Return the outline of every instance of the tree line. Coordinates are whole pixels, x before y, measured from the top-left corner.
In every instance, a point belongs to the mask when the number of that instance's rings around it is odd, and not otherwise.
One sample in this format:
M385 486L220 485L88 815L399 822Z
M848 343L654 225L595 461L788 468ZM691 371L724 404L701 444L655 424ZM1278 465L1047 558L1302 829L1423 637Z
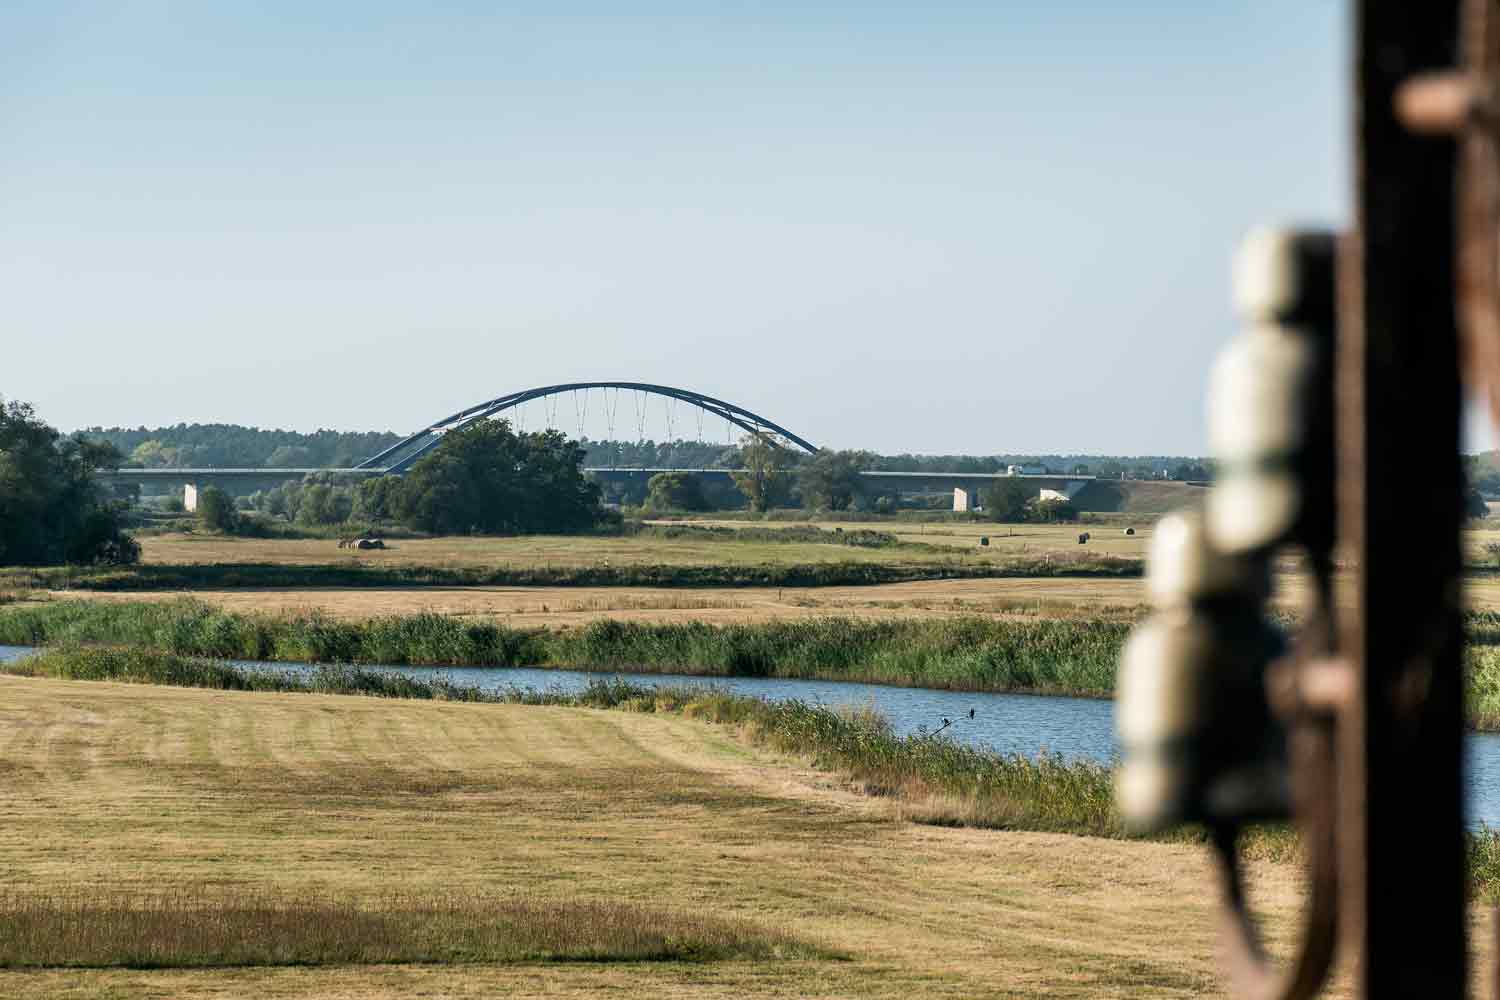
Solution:
M774 437L746 435L738 450L739 465L730 471L730 479L750 509L761 512L792 503L806 508L834 512L854 510L886 512L896 506L893 496L875 494L862 472L878 469L878 457L871 452L824 449L811 457L795 453ZM1076 520L1077 511L1070 501L1057 498L1041 500L1038 489L1019 479L999 479L981 495L982 507L991 519L1004 522ZM649 511L663 512L712 510L719 506L707 494L702 479L690 472L658 473L649 479L643 505Z
M305 468L350 467L398 442L403 436L392 432L319 430L311 434L219 423L179 425L154 428L91 427L79 433L86 439L112 444L123 456L124 465L136 467L278 467ZM1054 474L1085 474L1108 478L1205 480L1212 477L1212 460L1193 456L1119 456L1076 454L913 455L908 453L888 455L864 451L875 470L909 472L1002 473L1010 465L1039 466ZM578 438L585 467L603 467L688 469L741 467L740 441L675 440L595 440ZM1500 461L1493 464L1497 489L1500 493Z
M403 437L391 432L350 432L319 430L309 434L283 430L268 430L231 424L194 424L154 428L92 427L79 432L84 439L109 444L121 454L125 467L152 468L253 468L270 467L295 468L350 467L396 443Z
M518 434L506 420L483 420L445 435L439 445L415 463L404 475L363 478L324 472L310 474L301 480L251 495L247 511L238 510L233 498L214 486L199 492L200 515L209 528L235 534L256 534L266 531L269 521L282 519L308 527L354 524L366 529L387 522L430 534L565 534L591 531L619 517L602 507L600 487L582 474L583 449L557 430Z
M95 472L119 466L120 454L112 445L75 436L65 436L41 420L29 404L0 399L0 565L93 564L127 564L139 560L139 546L125 531L127 504L99 485Z

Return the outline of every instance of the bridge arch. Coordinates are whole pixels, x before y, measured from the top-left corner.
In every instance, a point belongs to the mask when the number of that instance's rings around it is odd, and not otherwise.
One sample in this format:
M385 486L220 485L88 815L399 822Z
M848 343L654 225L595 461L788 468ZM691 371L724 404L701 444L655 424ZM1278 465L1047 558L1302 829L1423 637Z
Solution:
M688 403L719 417L751 434L774 433L809 454L815 454L819 448L785 428L738 405L697 392L658 384L618 381L593 381L551 385L522 390L476 404L434 423L360 463L356 468L401 473L439 443L446 432L464 427L475 421L491 417L531 400L573 391L596 389L627 390L664 397Z

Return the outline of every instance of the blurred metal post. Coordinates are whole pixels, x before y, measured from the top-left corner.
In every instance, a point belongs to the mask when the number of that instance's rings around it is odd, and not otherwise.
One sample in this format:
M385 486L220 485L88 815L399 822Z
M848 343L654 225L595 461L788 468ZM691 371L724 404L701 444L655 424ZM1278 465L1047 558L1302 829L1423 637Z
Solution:
M1454 296L1456 144L1451 136L1416 135L1396 120L1396 89L1415 74L1452 67L1457 61L1458 0L1357 0L1355 34L1357 228L1341 274L1338 407L1340 535L1355 578L1355 607L1341 624L1343 650L1356 666L1360 691L1341 722L1341 909L1345 940L1358 957L1358 995L1365 997L1461 997L1466 987L1465 857L1462 836L1461 488L1459 355Z

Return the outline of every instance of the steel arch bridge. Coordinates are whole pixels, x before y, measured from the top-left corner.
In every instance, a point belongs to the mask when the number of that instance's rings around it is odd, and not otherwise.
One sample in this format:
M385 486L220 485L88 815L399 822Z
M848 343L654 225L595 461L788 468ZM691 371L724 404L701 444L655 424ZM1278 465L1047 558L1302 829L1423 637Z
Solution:
M462 428L476 421L495 416L529 401L570 392L604 389L623 390L658 396L690 404L754 435L774 434L812 455L820 449L808 441L783 427L740 406L693 391L658 384L618 381L595 381L550 385L515 392L471 406L434 423L360 463L355 469L401 473L440 442L445 433Z

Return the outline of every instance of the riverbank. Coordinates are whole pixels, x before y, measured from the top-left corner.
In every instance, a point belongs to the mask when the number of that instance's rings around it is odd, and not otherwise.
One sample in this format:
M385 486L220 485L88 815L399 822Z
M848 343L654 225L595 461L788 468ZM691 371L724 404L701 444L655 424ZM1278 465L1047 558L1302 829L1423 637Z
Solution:
M699 622L658 623L598 618L579 628L510 627L493 621L426 613L340 620L317 612L270 614L226 611L192 599L150 602L58 600L0 605L0 644L40 646L58 642L128 644L190 656L321 664L531 667L688 674L707 677L769 677L861 682L949 690L1112 698L1118 657L1131 622L1085 618L1002 618L967 615L927 619L826 617L718 625ZM1500 612L1470 612L1465 616L1467 722L1476 731L1500 731Z
M835 617L738 625L668 624L600 619L578 629L511 628L493 621L474 621L427 613L340 621L317 613L285 615L230 613L190 599L167 602L105 602L67 600L0 606L0 644L41 645L58 642L133 644L180 654L235 659L350 664L559 667L718 676L750 676L845 680L958 690L1054 693L1101 697L1112 694L1115 662L1129 628L1126 622L1077 619L1012 620L976 617L869 620Z
M0 829L8 893L62 898L73 892L122 901L213 895L373 909L396 897L411 906L446 899L469 920L468 902L501 897L584 907L601 902L774 928L842 958L495 962L449 954L434 961L204 968L15 969L2 973L7 997L120 996L591 996L1053 997L1202 996L1219 988L1214 954L1217 928L1211 869L1198 846L908 823L894 797L856 794L834 776L735 738L737 730L672 713L215 690L0 677L0 773L12 819ZM1257 862L1249 872L1273 950L1283 955L1296 931L1303 886L1296 865ZM166 912L163 930L184 926L181 911Z
M1113 803L1111 769L1088 761L1065 761L1045 754L1032 758L964 745L935 734L895 735L889 723L870 708L811 705L798 700L770 701L700 686L646 687L615 678L595 680L574 694L517 687L486 691L442 679L422 680L346 666L322 666L308 673L249 671L225 663L135 648L58 647L0 667L13 676L76 681L116 681L233 691L365 696L392 699L602 709L671 714L726 727L748 744L795 755L836 776L843 785L894 804L904 820L946 826L1055 832L1114 839L1128 839ZM1489 898L1500 895L1500 833L1484 830L1469 834L1470 868L1474 891ZM1249 857L1286 862L1298 856L1295 834L1286 827L1267 826L1247 834L1241 844ZM1202 830L1184 827L1153 839L1165 842L1203 843Z

